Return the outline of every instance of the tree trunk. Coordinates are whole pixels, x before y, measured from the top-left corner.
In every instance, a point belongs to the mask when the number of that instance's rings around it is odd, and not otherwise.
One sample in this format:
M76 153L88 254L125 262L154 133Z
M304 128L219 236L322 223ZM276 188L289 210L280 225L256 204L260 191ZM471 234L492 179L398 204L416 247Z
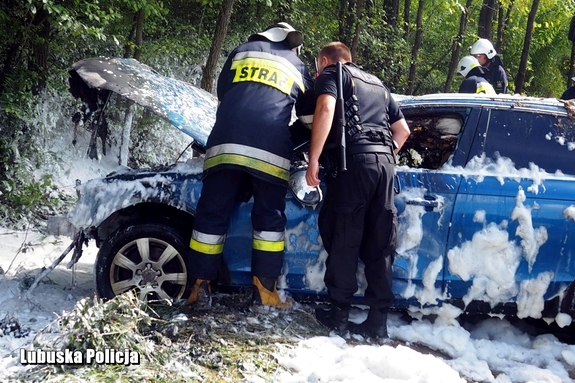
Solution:
M567 81L567 88L571 87L571 86L575 85L573 78L575 74L575 16L572 16L571 18L569 30L568 35L568 39L572 42L569 69Z
M134 58L139 61L141 57L141 47L143 43L143 29L145 14L144 10L141 9L137 12L136 17L135 40Z
M501 0L499 3L498 14L497 37L495 45L495 49L500 55L503 49L505 40L505 35L509 25L512 9L513 11L514 1L516 0L510 0L507 9L504 8Z
M12 44L4 51L0 57L4 56L4 58L1 66L2 70L0 72L0 96L4 95L6 84L6 80L8 75L17 65L17 57L19 53L20 49L20 45Z
M410 31L410 14L411 0L405 0L404 3L404 14L403 18L404 26L404 34L406 38L409 35Z
M130 139L132 127L133 115L132 104L133 106L133 101L127 99L124 111L125 111L124 120L120 143L120 151L118 157L118 164L121 166L127 166L129 157ZM145 15L145 11L141 9L135 14L135 28L133 28L133 32L135 35L135 41L134 58L140 61L141 55L141 47L143 43L143 30ZM107 144L102 141L103 148Z
M360 33L361 33L361 23L364 4L364 0L357 0L356 16L355 21L355 30L352 42L350 49L351 50L352 58L356 56Z
M131 57L132 53L132 47L131 49L132 44L130 43L124 45L124 58L128 58ZM126 41L131 42L134 40L134 36L135 30L134 31L135 26L135 22L130 31Z
M505 9L502 4L499 0L499 4L497 16L497 23L496 38L494 42L495 51L500 52L501 48L503 44L504 33L505 17L504 12L505 14Z
M223 0L222 7L218 19L214 36L206 64L203 69L203 73L201 83L201 87L210 93L212 92L215 79L215 74L220 53L227 33L227 29L230 21L234 0Z
M399 15L399 0L384 0L383 4L383 8L385 13L388 24L394 28L397 26L397 23Z
M496 0L483 0L483 3L480 12L478 24L478 36L481 38L485 38L492 41L492 24L495 12L495 6Z
M570 62L568 77L567 82L567 89L571 86L575 85L575 83L572 79L575 75L575 42L572 42L572 44Z
M448 75L444 89L444 92L447 93L451 92L451 87L453 79L457 69L457 65L459 60L461 45L467 24L469 16L469 9L471 8L473 0L467 0L465 7L461 14L458 34L452 44L450 64Z
M32 93L36 96L42 89L46 88L46 84L48 69L49 40L50 36L50 15L44 8L40 7L34 17L32 23L33 30L36 31L32 41L32 51L33 53L28 64L30 70L38 75L38 79L32 88Z
M423 29L422 24L423 12L425 0L419 0L418 10L417 14L416 23L416 35L414 44L412 49L411 58L411 62L408 81L408 85L407 94L409 95L413 94L413 89L414 89L418 57L419 49L421 45L423 36Z
M515 82L515 92L521 94L524 90L525 81L526 77L527 65L532 37L534 22L540 0L533 0L532 6L528 18L528 20L522 53L517 76Z
M122 166L127 166L129 157L129 150L131 130L133 118L133 110L132 106L133 102L129 100L125 108L125 114L123 127L121 136L120 145L120 149L118 157L119 159L118 165Z
M356 8L356 0L340 0L339 11L338 9L339 21L339 40L350 47L353 43L354 34L356 21L356 16L355 12Z

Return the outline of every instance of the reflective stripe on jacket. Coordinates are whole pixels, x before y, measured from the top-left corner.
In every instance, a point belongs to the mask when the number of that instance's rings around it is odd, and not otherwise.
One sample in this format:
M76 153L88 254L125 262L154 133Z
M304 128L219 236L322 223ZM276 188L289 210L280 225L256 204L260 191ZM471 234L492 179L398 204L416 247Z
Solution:
M479 81L477 81L476 86L476 93L491 94L496 94L496 93L493 87L489 82L485 80L480 77L478 77Z
M458 93L477 93L492 94L496 94L496 91L486 78L485 78L489 72L489 70L483 67L475 67L470 70L466 77L461 84Z
M314 106L313 82L304 64L288 46L281 42L275 43L264 40L255 40L239 45L229 56L218 79L217 94L220 101L214 127L208 139L204 166L204 170L208 171L227 166L240 166L254 175L276 183L287 183L293 147L288 127L292 118L292 111L295 104L297 115L312 114Z

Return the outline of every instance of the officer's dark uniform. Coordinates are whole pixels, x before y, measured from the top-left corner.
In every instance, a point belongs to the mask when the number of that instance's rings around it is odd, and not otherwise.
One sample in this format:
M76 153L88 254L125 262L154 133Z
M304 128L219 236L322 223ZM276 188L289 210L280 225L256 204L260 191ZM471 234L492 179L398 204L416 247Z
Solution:
M296 113L314 114L313 81L305 66L295 53L283 42L271 42L254 34L248 42L237 47L229 56L218 79L217 94L220 101L214 127L208 139L204 165L204 177L202 194L198 204L190 246L191 268L189 274L197 279L216 280L231 211L243 186L248 185L254 197L252 216L253 233L252 250L252 274L259 277L276 277L280 275L283 263L284 247L284 235L286 219L284 213L286 192L293 147L288 127L295 102Z
M496 94L496 92L491 84L485 78L490 71L485 68L477 66L471 69L464 80L461 84L458 93L477 93L492 94Z
M494 89L497 94L503 94L507 93L507 89L508 81L506 73L502 65L502 61L499 55L495 55L490 61L489 67L487 66L488 70L485 76L486 80L492 85Z
M343 309L348 309L358 288L356 277L359 259L363 259L368 286L365 292L365 301L371 308L388 309L393 300L392 285L392 266L396 244L397 219L393 196L394 159L391 134L388 126L404 117L388 90L379 79L361 70L351 62L343 65L343 88L346 111L347 172L337 171L337 177L326 177L328 189L319 218L319 229L325 247L329 255L326 261L327 268L324 280L332 303ZM336 67L332 65L325 68L316 80L316 95L329 94L337 98L336 77ZM320 162L329 168L333 162L334 151L328 149L333 142L339 139L331 135L336 130L332 127Z

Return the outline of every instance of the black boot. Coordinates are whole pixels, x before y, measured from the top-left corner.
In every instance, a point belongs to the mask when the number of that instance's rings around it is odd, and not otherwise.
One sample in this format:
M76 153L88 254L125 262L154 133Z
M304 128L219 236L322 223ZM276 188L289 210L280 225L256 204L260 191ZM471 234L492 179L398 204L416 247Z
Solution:
M381 309L371 308L367 318L362 324L349 323L349 330L354 333L364 336L365 338L382 339L388 338L387 325L387 309Z
M315 313L316 319L322 324L335 332L339 335L344 335L348 330L348 324L349 308L343 306L343 307L332 304L329 310L324 310L321 308L316 308Z

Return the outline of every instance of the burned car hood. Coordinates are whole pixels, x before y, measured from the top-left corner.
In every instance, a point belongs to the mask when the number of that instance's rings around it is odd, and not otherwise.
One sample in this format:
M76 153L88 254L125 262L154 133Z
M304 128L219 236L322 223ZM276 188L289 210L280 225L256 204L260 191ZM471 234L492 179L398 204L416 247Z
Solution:
M75 81L76 86L71 86L70 92L76 97L80 97L84 100L82 89L78 89L78 83L84 84L91 89L110 91L125 97L149 109L194 139L195 142L205 147L209 135L214 124L218 102L215 96L186 82L163 76L148 66L132 58L108 58L101 57L84 59L73 64L70 71L72 85L74 78L82 81Z

